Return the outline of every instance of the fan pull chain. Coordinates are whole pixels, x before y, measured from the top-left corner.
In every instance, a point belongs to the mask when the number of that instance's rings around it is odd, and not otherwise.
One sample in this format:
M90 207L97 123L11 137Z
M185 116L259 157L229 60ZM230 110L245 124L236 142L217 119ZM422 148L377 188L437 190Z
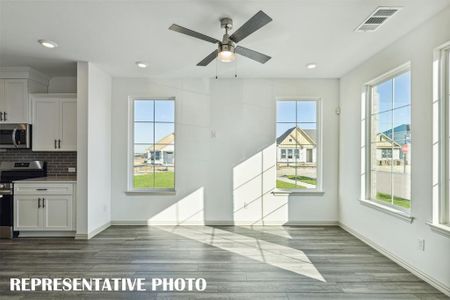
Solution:
M235 60L235 72L234 77L237 78L238 77L237 74L237 60L238 60L236 55Z
M216 74L215 78L218 79L218 61L217 63L218 59L216 57L215 61L216 69Z

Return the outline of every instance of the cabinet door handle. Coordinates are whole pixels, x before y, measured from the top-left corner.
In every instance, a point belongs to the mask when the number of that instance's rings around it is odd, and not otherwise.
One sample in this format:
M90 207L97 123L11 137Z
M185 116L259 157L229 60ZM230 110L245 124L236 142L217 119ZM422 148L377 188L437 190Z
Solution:
M60 150L61 146L61 141L62 140L58 139L58 147Z
M37 188L36 191L46 191L49 189L45 188Z
M0 121L3 121L3 112L0 112Z
M43 202L43 206L41 207L45 208L45 198L42 198Z
M4 111L3 116L4 121L7 121L7 113L5 112Z
M54 148L57 149L57 141L55 138L54 143Z
M41 202L40 204L41 198L38 198L38 208L42 207L41 206Z

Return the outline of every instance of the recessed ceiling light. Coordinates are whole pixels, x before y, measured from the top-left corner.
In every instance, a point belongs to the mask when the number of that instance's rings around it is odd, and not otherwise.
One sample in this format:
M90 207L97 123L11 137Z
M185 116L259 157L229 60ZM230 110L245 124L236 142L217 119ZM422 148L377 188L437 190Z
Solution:
M41 39L37 41L43 46L47 48L51 48L50 49L58 47L57 43L54 42L49 40L47 40Z
M146 68L148 65L146 62L138 61L137 60L136 65L140 68Z
M314 63L310 63L306 65L306 68L309 69L315 69L317 66L318 65Z

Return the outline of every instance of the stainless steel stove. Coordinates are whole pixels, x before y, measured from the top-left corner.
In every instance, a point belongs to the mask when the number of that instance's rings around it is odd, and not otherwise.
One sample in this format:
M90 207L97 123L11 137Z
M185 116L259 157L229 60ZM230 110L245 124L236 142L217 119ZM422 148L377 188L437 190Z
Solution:
M0 238L12 238L18 236L13 232L14 216L14 186L13 181L24 179L42 177L47 177L47 166L46 162L40 161L32 161L30 162L1 162L0 165Z

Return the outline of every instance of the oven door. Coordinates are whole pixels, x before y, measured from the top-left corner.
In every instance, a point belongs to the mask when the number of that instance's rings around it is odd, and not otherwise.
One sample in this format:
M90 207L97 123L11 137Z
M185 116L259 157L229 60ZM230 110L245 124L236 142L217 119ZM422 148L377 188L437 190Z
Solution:
M0 148L30 148L30 124L0 124Z

